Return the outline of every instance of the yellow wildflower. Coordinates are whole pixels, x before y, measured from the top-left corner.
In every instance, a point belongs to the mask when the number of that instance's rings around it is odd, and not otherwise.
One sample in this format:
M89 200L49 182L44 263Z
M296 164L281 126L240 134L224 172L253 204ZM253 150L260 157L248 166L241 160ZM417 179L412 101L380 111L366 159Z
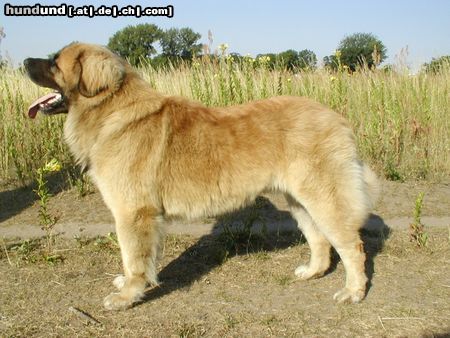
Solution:
M61 164L56 160L58 159L53 158L51 161L47 162L43 168L42 168L44 172L57 172L61 170Z
M269 63L271 59L270 60L270 56L260 56L258 59L258 60L261 64L265 64Z

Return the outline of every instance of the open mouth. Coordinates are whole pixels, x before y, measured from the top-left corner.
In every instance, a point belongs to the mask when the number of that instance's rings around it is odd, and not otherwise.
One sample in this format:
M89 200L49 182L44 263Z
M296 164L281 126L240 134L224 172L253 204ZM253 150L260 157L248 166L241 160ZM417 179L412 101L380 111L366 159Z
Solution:
M28 109L28 116L31 118L35 118L38 111L41 111L42 113L50 115L64 112L68 112L64 98L62 94L58 92L54 92L46 95L38 99L32 103Z

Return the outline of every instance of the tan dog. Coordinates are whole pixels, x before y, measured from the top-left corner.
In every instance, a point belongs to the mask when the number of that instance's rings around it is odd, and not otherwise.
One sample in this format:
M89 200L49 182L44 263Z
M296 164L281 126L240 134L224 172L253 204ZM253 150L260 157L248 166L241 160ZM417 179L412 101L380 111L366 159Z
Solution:
M254 200L257 195L266 190L277 190L286 194L292 213L311 248L310 263L296 268L295 275L305 280L323 275L330 266L330 247L334 247L342 259L346 272L346 286L334 295L335 300L358 302L365 297L367 278L364 271L365 255L358 231L367 218L377 191L377 180L372 171L358 160L353 133L348 124L340 115L309 99L297 97L279 97L226 108L212 108L177 97L166 97L156 92L122 59L103 47L78 43L74 43L64 48L50 60L27 59L24 63L30 78L39 85L58 90L36 101L29 109L29 116L34 117L38 110L48 114L68 112L64 128L65 138L78 163L87 168L115 219L125 274L113 281L120 291L109 295L104 302L106 308L115 310L127 308L142 297L147 283L157 284L156 259L163 235L163 216L182 216L188 218L210 216L236 209Z

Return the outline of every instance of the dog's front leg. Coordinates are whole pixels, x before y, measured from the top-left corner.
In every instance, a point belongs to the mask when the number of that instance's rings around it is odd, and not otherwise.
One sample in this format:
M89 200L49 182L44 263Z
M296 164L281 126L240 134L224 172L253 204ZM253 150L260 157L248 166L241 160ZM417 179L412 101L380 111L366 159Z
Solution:
M121 290L117 293L112 293L104 299L104 307L111 310L120 310L127 309L142 298L147 282L157 286L156 261L159 250L162 234L157 212L152 208L146 207L131 211L126 211L116 214L116 229L122 256L124 271L124 276L119 276L114 281L114 285Z

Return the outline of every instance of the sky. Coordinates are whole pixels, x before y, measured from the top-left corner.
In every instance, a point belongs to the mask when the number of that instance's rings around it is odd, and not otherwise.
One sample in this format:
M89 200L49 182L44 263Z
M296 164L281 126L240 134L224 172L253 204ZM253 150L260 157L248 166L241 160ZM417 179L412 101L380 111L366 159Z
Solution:
M244 0L216 1L212 0L120 1L102 2L98 1L40 0L41 5L59 5L63 3L77 7L89 4L97 8L103 4L110 6L116 5L120 8L129 5L140 5L144 7L154 7L172 5L174 9L174 17L144 17L138 18L130 16L117 18L107 17L45 17L5 16L6 2L13 6L36 4L38 0L32 1L7 0L0 5L0 24L6 36L0 43L0 55L18 65L27 57L45 57L73 41L78 41L106 45L113 34L126 26L144 23L153 23L163 29L189 27L202 35L200 42L208 43L208 31L212 31L213 41L213 49L223 42L229 45L229 51L255 56L260 53L280 52L289 49L299 50L308 49L314 51L320 60L327 55L333 54L339 43L344 37L358 32L371 33L378 37L387 48L388 56L386 63L398 63L400 59L414 70L419 68L421 64L437 57L450 54L450 0L380 0L374 1L352 0L342 1L324 0L317 1L291 0L260 0L256 1Z

